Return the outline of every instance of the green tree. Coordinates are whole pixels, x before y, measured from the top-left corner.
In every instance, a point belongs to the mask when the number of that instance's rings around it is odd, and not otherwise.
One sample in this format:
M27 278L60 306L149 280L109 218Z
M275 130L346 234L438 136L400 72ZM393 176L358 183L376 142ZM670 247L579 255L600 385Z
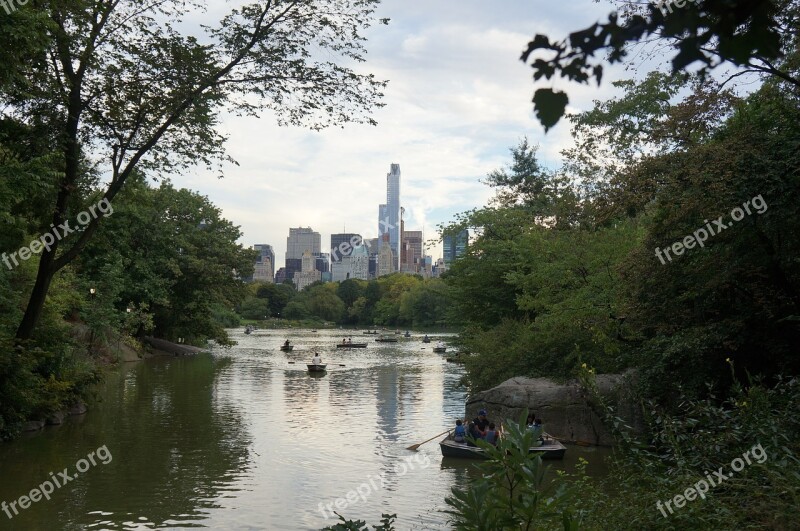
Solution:
M0 99L9 117L25 125L44 124L51 151L60 154L62 164L53 180L52 215L42 226L60 226L100 197L112 202L136 171L158 176L199 162L207 165L226 160L223 136L215 129L223 107L250 116L267 109L276 114L280 124L306 125L316 129L349 122L375 123L367 113L379 104L384 83L341 64L363 61L364 52L362 32L373 23L377 1L327 0L316 2L270 2L233 9L216 27L206 28L208 45L193 35L182 35L176 31L195 5L174 0L143 6L138 2L127 0L116 2L79 2L20 6L15 15L32 24L22 37L33 44L23 49L39 53L24 62L12 61L1 77L16 81L4 84ZM96 232L102 218L97 217L83 231L42 251L36 280L16 335L18 339L29 339L38 323L53 277L80 254ZM92 177L86 168L93 167L109 176L108 187L92 197L81 194ZM9 50L21 40L17 34L1 32L0 49Z

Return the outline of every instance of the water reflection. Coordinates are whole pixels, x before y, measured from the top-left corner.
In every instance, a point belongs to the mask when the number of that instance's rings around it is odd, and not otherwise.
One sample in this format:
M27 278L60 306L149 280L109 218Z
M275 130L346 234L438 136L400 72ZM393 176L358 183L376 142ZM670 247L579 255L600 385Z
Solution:
M445 529L444 499L452 486L465 484L471 463L444 463L435 439L420 448L418 455L405 449L450 427L463 412L466 391L460 386L462 367L447 362L416 339L381 345L368 336L368 349L335 349L346 332L330 331L255 332L248 336L234 330L238 346L199 357L152 360L128 367L109 379L88 415L27 439L0 446L0 501L18 498L47 478L50 471L61 470L105 443L113 456L112 464L94 468L59 492L48 502L39 502L9 523L0 513L0 528L31 529L150 529L158 527L206 527L214 529L318 529L336 522L322 511L366 483L377 485L340 511L348 517L378 523L381 513L398 513L397 529ZM323 376L309 375L304 365L319 351L329 369ZM297 348L284 354L278 348L287 337Z

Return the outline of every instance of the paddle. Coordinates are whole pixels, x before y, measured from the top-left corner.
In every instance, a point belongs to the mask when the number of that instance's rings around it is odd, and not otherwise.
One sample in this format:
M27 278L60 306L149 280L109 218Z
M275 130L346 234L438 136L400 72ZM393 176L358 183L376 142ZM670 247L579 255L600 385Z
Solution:
M340 367L345 367L347 366L343 364L339 364Z
M418 447L444 434L449 433L449 429L428 439L420 443L407 447L408 450L417 451Z
M287 363L291 364L295 364L295 362L294 361L290 361Z

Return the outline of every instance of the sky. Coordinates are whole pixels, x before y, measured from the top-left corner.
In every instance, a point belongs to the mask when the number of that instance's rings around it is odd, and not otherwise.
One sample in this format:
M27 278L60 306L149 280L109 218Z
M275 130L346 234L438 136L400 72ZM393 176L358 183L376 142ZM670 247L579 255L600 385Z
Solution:
M586 0L559 2L505 0L493 2L466 0L384 0L376 17L392 19L388 26L378 25L367 32L367 62L359 68L389 81L383 102L387 105L373 113L378 126L354 125L317 132L295 127L280 127L268 112L259 118L224 116L220 131L230 137L226 148L239 165L225 164L223 180L202 169L172 178L175 184L201 193L222 209L224 217L242 228L242 245L269 244L276 250L276 269L283 266L289 227L310 227L321 233L323 252L329 250L331 232L356 232L367 238L378 237L378 206L386 200L386 178L391 162L401 165L401 203L405 210L406 230L423 230L426 241L437 237L436 225L454 220L454 214L485 205L493 193L481 180L491 171L509 163L509 149L525 137L540 146L539 156L546 167L558 167L560 151L570 144L569 126L563 121L546 135L532 113L533 73L518 57L536 32L559 38L607 17L612 5ZM607 99L616 93L608 81L631 76L619 68L609 68L602 86L544 83L537 86L567 87L570 98L569 111L590 110L593 99ZM214 24L232 4L220 2L203 15L203 23ZM441 244L428 249L434 260L441 256Z

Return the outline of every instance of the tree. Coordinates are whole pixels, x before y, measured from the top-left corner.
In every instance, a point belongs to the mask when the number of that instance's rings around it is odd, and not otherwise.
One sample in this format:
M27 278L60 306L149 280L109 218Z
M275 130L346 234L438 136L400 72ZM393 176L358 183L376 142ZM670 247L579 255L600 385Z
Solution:
M611 13L606 23L598 23L569 35L567 39L556 41L538 33L522 53L522 62L532 61L535 81L552 78L557 74L571 81L587 84L592 77L600 84L603 74L602 60L591 59L602 50L611 64L623 61L628 53L627 47L646 38L659 39L664 45L657 53L664 54L664 47L673 51L672 68L674 72L684 71L695 62L700 62L699 73L705 74L721 64L728 63L749 71L771 76L800 88L798 69L798 21L800 17L800 2L793 0L706 0L679 6L668 0L659 3L649 2L642 6L636 3L622 2L622 15ZM569 99L566 92L541 87L535 93L533 100L537 116L546 130L554 126L564 114Z
M9 116L23 124L43 123L53 152L60 155L59 175L55 180L51 219L40 227L60 226L100 197L112 203L135 171L153 175L183 169L198 161L208 166L226 159L223 136L215 129L222 109L251 116L268 109L276 114L279 124L306 125L315 129L352 122L375 124L367 112L380 104L383 82L338 63L363 61L365 52L361 32L372 24L378 0L270 1L234 9L202 38L175 31L190 7L201 8L202 3L173 0L143 5L132 0L101 0L94 2L76 2L21 6L11 17L24 17L37 25L30 34L47 34L46 44L25 64L11 63L16 70L3 75L18 82L5 86L0 99ZM30 298L16 335L21 340L30 338L38 321L53 277L80 254L99 227L98 217L77 234L44 250ZM79 191L95 178L86 168L94 167L110 180L103 192L94 197L82 197ZM4 32L0 49L11 49L14 39ZM47 12L47 20L29 15L34 9Z
M205 197L184 189L177 190L167 180L157 188L150 188L140 177L131 180L116 202L115 212L100 229L74 264L87 284L91 281L98 290L97 300L114 296L113 303L123 316L127 307L147 306L154 319L155 332L162 337L202 341L209 337L223 342L228 338L218 322L211 318L216 307L233 308L247 293L245 285L233 272L246 276L252 271L255 252L244 248L237 242L241 235L239 229L221 216L221 212ZM258 319L269 313L259 311ZM267 300L259 299L267 309Z

